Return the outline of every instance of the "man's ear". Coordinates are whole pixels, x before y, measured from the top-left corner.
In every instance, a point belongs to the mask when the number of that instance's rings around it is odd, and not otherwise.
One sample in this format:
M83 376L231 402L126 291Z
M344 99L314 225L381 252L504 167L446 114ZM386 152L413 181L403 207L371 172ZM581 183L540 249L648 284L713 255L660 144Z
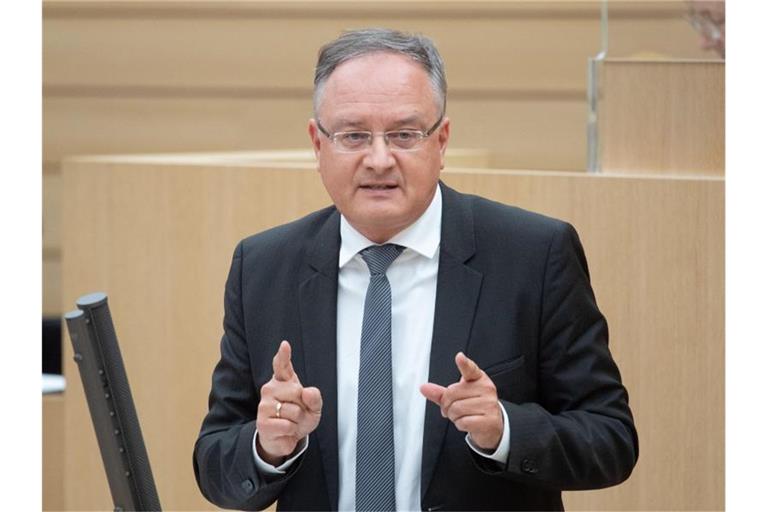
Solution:
M322 135L319 130L315 119L310 119L308 125L308 133L311 140L316 159L319 157L320 145L320 136Z
M441 158L440 156L441 169L443 169L445 164L445 153L448 145L448 141L450 137L450 119L446 117L443 122L437 133L438 141L440 148Z

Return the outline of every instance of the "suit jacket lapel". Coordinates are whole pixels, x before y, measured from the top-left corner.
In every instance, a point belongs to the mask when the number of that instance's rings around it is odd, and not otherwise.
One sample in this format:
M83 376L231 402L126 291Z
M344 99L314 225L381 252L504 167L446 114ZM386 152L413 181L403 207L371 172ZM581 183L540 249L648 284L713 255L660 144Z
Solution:
M440 183L443 196L443 209L441 227L440 258L438 274L433 337L430 359L429 382L446 386L458 381L460 374L455 365L454 358L457 352L466 350L482 281L482 274L464 264L475 254L475 240L472 211L465 197ZM439 407L427 401L424 430L421 479L422 499L429 486L449 422L441 416Z
M302 340L307 381L301 384L316 386L321 390L323 401L323 411L319 425L314 435L320 449L327 483L331 508L338 507L338 462L336 337L338 270L338 259L340 243L339 212L334 210L318 232L313 245L309 249L299 282L299 303Z

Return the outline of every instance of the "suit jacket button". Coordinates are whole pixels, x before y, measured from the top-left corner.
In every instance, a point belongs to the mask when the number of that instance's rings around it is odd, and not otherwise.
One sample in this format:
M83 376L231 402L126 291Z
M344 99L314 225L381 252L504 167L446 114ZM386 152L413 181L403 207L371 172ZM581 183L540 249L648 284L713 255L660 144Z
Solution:
M535 462L531 460L526 458L521 461L521 468L524 473L534 474L538 472L538 468L536 466Z
M244 480L241 484L241 488L247 493L251 493L253 491L254 487L253 483L250 479L246 479L248 480Z

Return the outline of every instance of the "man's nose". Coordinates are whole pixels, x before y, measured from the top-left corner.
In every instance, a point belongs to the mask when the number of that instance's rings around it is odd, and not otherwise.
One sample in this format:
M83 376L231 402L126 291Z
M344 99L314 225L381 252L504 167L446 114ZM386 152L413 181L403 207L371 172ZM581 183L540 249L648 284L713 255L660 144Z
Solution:
M395 164L395 160L391 150L389 147L383 134L375 134L371 143L371 145L367 150L365 163L365 165L375 171L380 172L391 169Z

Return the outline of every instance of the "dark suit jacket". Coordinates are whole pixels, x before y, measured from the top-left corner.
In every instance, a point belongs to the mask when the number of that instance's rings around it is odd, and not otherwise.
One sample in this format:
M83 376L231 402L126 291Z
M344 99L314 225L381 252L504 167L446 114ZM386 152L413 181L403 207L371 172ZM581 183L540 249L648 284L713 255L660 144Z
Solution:
M607 323L595 304L585 257L575 230L564 222L454 191L442 184L443 209L435 317L428 380L446 386L460 379L453 357L461 350L479 364L494 381L509 418L510 450L506 468L472 453L461 434L430 402L426 406L421 473L422 506L424 510L538 510L562 508L561 490L590 489L618 484L629 476L638 456L638 442L625 388L609 351ZM336 310L340 213L332 206L296 221L247 238L236 247L225 293L224 335L221 342L221 358L214 371L208 411L194 450L194 471L201 490L209 501L226 508L261 509L278 500L278 510L326 510L338 507L338 461L337 416L344 413L336 398ZM318 386L324 399L322 418L305 452L284 477L265 481L258 476L251 449L261 386L272 377L271 360L283 338L292 342L293 362L303 386Z

